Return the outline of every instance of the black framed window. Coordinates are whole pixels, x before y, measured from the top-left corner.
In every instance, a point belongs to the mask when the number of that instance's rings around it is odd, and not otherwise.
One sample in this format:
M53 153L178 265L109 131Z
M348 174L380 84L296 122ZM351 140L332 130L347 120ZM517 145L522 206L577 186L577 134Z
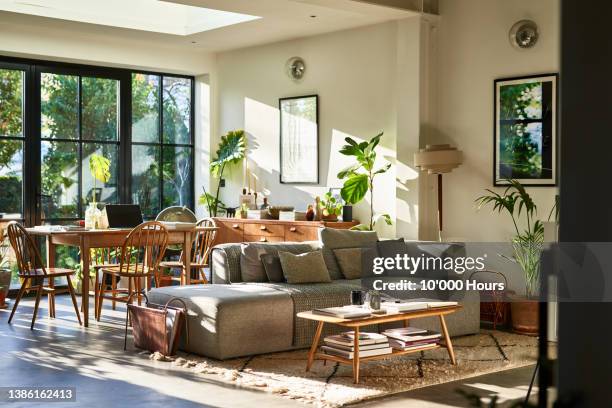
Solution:
M41 222L54 222L69 221L83 218L85 209L88 203L94 200L102 204L120 202L118 181L120 168L119 161L120 140L119 123L119 107L120 79L68 74L59 70L54 72L40 71L40 142ZM89 159L93 153L100 154L111 161L111 179L103 185L97 183L94 190L94 181L89 168Z
M26 74L25 70L0 65L0 192L0 212L3 218L20 220L24 219L24 158L26 137L25 130L25 114L24 110L25 96L25 82Z
M194 166L193 125L193 99L194 86L192 78L144 73L132 73L131 156L132 202L140 204L146 217L152 218L163 208L173 205L193 207L193 170Z
M0 56L0 191L9 193L0 195L0 214L24 221L26 225L45 223L62 224L83 218L86 207L94 196L99 203L140 203L147 218L155 217L160 210L170 205L184 205L194 210L194 117L194 77L152 72L145 73L122 69ZM102 186L98 181L95 190L89 168L89 158L95 152L111 160L111 180Z

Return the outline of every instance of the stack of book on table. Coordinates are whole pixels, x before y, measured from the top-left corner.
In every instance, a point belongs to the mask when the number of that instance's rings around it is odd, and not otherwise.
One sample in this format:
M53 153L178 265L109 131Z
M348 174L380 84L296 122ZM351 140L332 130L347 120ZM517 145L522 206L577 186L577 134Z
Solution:
M342 319L353 319L367 317L371 316L371 312L368 310L361 307L362 306L346 305L348 306L334 307L313 309L312 313L326 316L335 317Z
M405 351L416 349L435 347L439 342L441 337L440 333L414 327L408 327L404 328L397 328L385 330L382 334L389 338L389 344L393 349Z
M392 348L390 345L388 337L383 334L364 332L359 334L359 357L368 357L388 354L392 353ZM328 336L324 338L325 345L320 348L326 354L338 356L350 359L354 359L354 332L350 331L337 335Z

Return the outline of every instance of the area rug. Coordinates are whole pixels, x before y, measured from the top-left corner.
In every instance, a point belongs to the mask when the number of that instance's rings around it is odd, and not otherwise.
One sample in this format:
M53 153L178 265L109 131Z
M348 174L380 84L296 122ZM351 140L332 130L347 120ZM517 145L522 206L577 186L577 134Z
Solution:
M155 353L149 357L158 361L160 365L169 364L181 366L203 375L213 375L217 381L235 386L264 391L319 407L335 407L431 385L462 379L507 369L533 364L537 356L537 338L498 331L481 331L481 334L454 338L453 343L458 365L451 366L446 349L438 349L362 363L360 373L360 384L353 384L351 366L330 362L315 361L311 372L305 372L307 350L276 353L222 361L212 360L189 354L180 354L176 359L169 359Z

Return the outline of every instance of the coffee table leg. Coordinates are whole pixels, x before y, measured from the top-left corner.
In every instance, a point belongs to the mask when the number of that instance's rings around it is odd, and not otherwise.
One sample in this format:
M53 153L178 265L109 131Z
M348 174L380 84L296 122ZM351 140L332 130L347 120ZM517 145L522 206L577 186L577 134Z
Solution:
M359 379L360 360L359 357L359 327L357 326L358 327L354 327L354 350L353 367L353 371L354 383L358 385Z
M443 333L444 338L446 347L447 348L452 365L456 365L456 360L451 340L448 331L445 320L443 314L438 317L440 318L440 322Z
M321 335L324 322L319 320L316 330L312 345L311 346L308 356L308 358L306 370L308 372L310 369L313 363L315 355L317 351L319 340Z

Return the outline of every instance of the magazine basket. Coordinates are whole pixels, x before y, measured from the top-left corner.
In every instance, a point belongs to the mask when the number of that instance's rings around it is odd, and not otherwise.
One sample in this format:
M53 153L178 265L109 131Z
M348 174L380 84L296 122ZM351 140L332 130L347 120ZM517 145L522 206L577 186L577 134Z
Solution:
M510 311L510 304L507 297L508 291L508 284L507 279L503 273L489 270L476 270L469 277L470 280L474 275L481 273L496 275L501 277L505 284L505 291L493 290L486 290L480 291L481 300L480 301L480 320L484 322L492 324L494 330L499 325L504 326L508 324Z
M182 299L175 297L171 298L163 305L150 303L146 295L143 295L146 301L145 305L129 304L130 299L128 298L125 327L124 350L127 349L128 324L131 323L135 347L153 352L158 352L165 356L170 356L175 355L178 347L183 327L185 327L186 337L187 342L189 337L187 321L187 306ZM182 307L171 306L170 304L175 302L180 303Z

